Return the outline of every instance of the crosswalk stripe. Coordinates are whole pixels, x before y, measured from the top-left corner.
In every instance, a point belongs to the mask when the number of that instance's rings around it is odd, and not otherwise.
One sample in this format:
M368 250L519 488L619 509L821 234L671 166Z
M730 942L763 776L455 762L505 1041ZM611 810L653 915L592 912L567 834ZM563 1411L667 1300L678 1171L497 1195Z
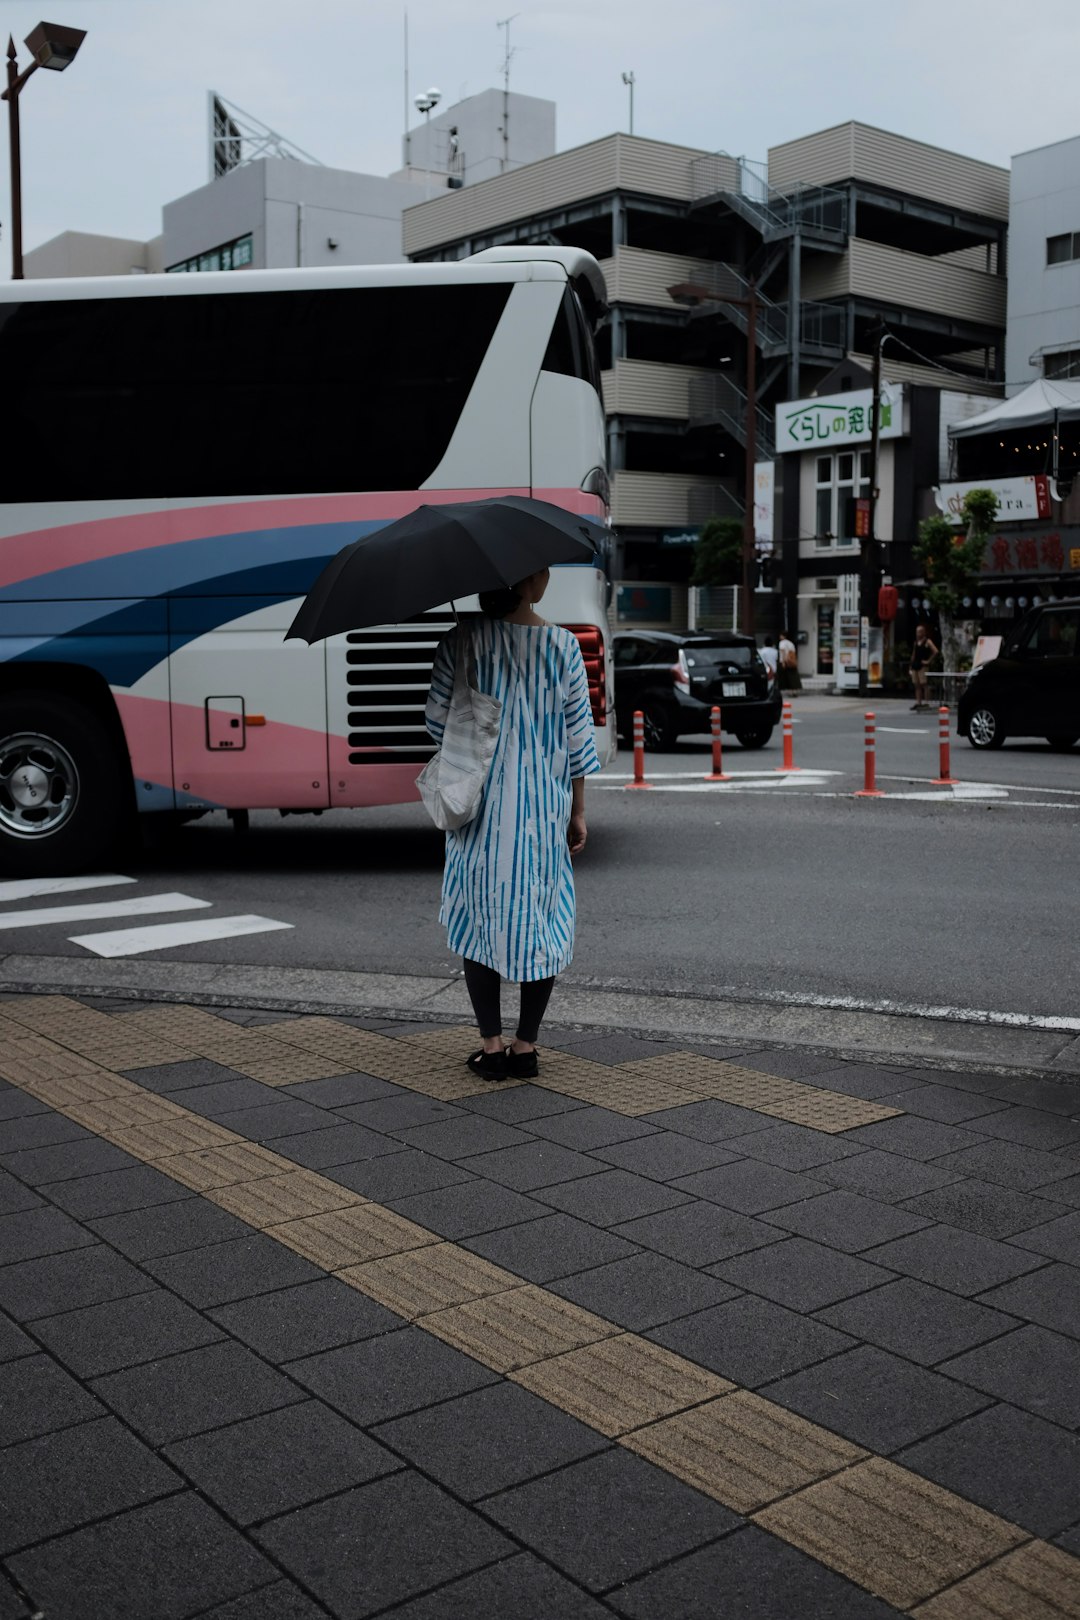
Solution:
M103 957L118 957L183 945L290 928L292 924L251 914L151 925L70 937L70 942L77 944Z
M126 900L86 904L46 907L4 913L0 911L0 931L53 924L74 923L98 919L207 908L213 902L173 892L165 894L142 896Z
M42 896L137 882L133 877L115 874L98 874L66 877L46 877L0 882L0 904Z

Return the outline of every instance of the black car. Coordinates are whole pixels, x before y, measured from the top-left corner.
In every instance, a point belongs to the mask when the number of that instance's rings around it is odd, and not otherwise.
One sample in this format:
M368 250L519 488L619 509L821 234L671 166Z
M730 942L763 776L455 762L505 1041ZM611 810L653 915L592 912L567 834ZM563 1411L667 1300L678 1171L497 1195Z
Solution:
M676 633L657 631L617 633L613 639L616 717L619 730L628 740L631 736L634 710L643 711L646 746L655 749L670 748L681 734L708 732L712 705L721 706L723 730L732 733L747 749L764 747L781 715L781 696L760 657L753 636L731 632Z
M1006 637L999 657L975 670L958 704L958 731L977 749L999 748L1007 737L1043 737L1055 748L1071 748L1080 738L1080 598L1045 603L1028 613Z

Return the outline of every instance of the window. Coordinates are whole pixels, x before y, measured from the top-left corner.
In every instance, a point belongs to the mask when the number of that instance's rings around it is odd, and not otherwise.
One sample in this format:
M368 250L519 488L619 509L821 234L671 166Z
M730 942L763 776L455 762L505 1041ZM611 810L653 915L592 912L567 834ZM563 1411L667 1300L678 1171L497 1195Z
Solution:
M1080 231L1064 233L1047 238L1047 265L1049 266L1080 260Z
M1073 611L1050 611L1041 615L1037 620L1027 641L1026 650L1042 657L1052 657L1073 656L1076 652L1080 622L1080 615Z
M370 288L53 301L0 305L0 369L7 380L8 427L2 476L2 500L17 501L281 494L418 488L442 459L509 295L508 284Z
M200 255L167 267L168 273L185 273L223 270L227 271L251 267L253 254L252 235L248 234Z
M1043 364L1045 377L1049 379L1080 379L1080 347L1044 355Z
M599 395L602 391L594 343L576 293L568 286L565 291L555 321L542 365L542 370L578 378L590 382Z
M868 493L870 481L870 451L840 451L816 458L815 493L815 541L820 550L835 546L847 547L856 545L854 500Z

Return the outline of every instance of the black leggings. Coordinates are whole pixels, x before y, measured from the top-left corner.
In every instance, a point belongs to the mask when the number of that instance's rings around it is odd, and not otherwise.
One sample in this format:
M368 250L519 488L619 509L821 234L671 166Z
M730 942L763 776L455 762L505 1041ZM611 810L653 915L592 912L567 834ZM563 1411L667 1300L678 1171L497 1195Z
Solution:
M482 1039L497 1036L502 1032L500 996L501 977L493 968L464 957L464 975ZM555 977L520 984L520 1012L515 1038L531 1045L536 1043L540 1026L555 983Z

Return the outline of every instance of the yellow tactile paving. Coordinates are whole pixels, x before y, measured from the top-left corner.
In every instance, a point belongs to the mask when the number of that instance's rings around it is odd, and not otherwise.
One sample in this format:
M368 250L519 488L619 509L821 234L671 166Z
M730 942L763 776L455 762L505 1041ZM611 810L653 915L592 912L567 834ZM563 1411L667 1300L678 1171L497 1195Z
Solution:
M357 1289L409 1321L521 1285L521 1279L486 1260L450 1242L441 1242L342 1270L338 1275Z
M295 1164L257 1145L237 1140L227 1145L177 1153L157 1162L156 1169L198 1192L207 1193L215 1189L251 1182L261 1178L284 1174L296 1169Z
M745 1516L786 1495L837 1472L868 1456L864 1450L750 1392L738 1391L623 1436L622 1444Z
M498 1372L506 1373L619 1332L617 1327L539 1287L526 1285L471 1301L424 1317L424 1328Z
M132 1084L101 1065L72 1052L58 1043L29 1031L25 1026L0 1015L0 1077L37 1094L45 1083L54 1082L69 1087L81 1081L111 1085L111 1095L119 1095Z
M308 1170L296 1170L243 1183L208 1190L205 1196L260 1231L286 1222L368 1202L363 1197L338 1183Z
M26 997L11 999L3 1004L4 1015L69 1049L113 1069L131 1070L184 1060L194 1055L190 1050L141 1032L138 1028L124 1024L118 1019L63 996Z
M832 1478L811 1486L752 1515L754 1522L798 1547L899 1608L908 1610L1012 1547L1030 1539L1023 1530L895 1464L875 1456Z
M328 1017L311 1016L271 1026L277 1040L326 1057L346 1066L342 1072L359 1071L443 1101L455 1101L488 1090L488 1083L476 1079L463 1065L470 1048L465 1041L454 1042L454 1032L437 1030L438 1043L393 1039L376 1032L357 1029Z
M526 1367L511 1375L513 1380L611 1438L734 1390L734 1384L632 1333L619 1333L613 1337Z
M327 1271L333 1272L370 1260L439 1242L434 1233L377 1204L367 1203L337 1211L288 1222L273 1229L272 1234L276 1239Z
M183 1114L172 1119L127 1127L105 1127L99 1133L130 1154L151 1163L203 1148L241 1144L243 1139L213 1122L192 1114Z
M659 1055L617 1066L615 1073L663 1079L712 1099L723 1101L793 1123L802 1124L831 1134L896 1116L904 1111L841 1093L765 1074L697 1054L679 1052Z
M140 1094L69 1103L65 1110L69 1117L99 1134L110 1134L120 1129L172 1119L186 1119L191 1117L183 1109L164 1098L145 1094Z
M1080 1614L1080 1561L1060 1549L1035 1540L1011 1552L911 1611L920 1620L1075 1620Z
M187 1055L195 1055L220 1064L268 1085L286 1085L350 1072L347 1067L273 1039L262 1029L250 1029L196 1008L178 1006L149 1008L135 1012L114 1015L115 1022L147 1039L155 1039L186 1048Z

